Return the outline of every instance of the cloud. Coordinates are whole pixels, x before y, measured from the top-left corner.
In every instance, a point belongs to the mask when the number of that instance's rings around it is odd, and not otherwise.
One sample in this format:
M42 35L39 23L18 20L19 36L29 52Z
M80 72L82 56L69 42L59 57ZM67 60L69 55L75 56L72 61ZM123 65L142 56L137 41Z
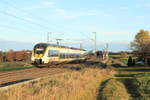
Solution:
M109 51L119 52L120 51L132 51L130 49L130 45L129 44L131 43L125 42L127 43L123 43L118 41L119 42L115 41L117 42L110 42L109 45Z
M10 14L14 14L12 15L17 14L17 11L13 9L8 9L10 10L6 10L5 13Z
M102 14L102 16L107 17L111 17L112 15L107 13L103 13L105 14Z
M18 16L17 12L13 10L6 10L4 13L8 15L18 19L20 20L29 21L27 22L32 22L34 20L32 18L21 15L22 16Z
M33 21L33 19L31 18L25 17L27 18L23 18L24 20L29 21Z
M68 11L64 9L56 8L58 9L55 9L53 16L54 14L54 18L56 16L60 16L66 19L72 19L80 17L89 16L96 16L97 14L97 12L95 11L89 11L91 10L84 12L74 12Z
M100 28L96 26L87 26L89 27L85 27L85 29L91 32L96 32L105 34L114 35L127 34L131 33L131 32L126 30L122 30L118 29L119 30L115 29L116 30L112 29L109 29L109 32L108 29L106 30Z
M130 43L130 41L110 41L110 43L115 44L124 44L129 45Z
M144 7L150 7L150 2L149 2L145 4L144 3Z
M146 17L142 15L139 15L135 16L135 18L144 18Z
M130 8L126 7L121 7L118 9L123 10L128 10Z
M45 8L47 8L51 6L55 6L53 5L56 3L48 1L43 1L45 2L42 2L36 5L34 5L31 7L29 8L32 9Z

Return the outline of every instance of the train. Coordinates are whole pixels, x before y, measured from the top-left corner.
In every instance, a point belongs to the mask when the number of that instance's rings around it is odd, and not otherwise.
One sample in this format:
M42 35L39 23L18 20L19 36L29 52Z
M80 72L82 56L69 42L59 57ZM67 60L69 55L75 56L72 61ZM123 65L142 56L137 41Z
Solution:
M40 66L44 66L54 64L58 64L66 62L70 62L75 61L84 60L86 55L86 50L77 48L70 47L57 45L46 43L39 43L35 45L32 52L31 60L34 65Z

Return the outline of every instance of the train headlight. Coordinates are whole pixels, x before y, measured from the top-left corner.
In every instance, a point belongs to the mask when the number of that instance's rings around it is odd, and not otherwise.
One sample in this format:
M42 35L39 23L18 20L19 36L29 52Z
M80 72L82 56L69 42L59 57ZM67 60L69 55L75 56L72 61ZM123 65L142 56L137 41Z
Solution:
M43 54L40 54L39 57L43 57Z

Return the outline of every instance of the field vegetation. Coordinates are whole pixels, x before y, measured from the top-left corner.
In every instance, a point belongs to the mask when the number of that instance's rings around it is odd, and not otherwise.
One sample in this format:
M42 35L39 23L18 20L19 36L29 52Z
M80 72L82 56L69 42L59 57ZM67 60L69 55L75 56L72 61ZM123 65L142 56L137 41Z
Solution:
M6 52L0 51L0 72L7 71L16 70L20 70L30 68L34 67L30 64L31 60L30 62L31 56L31 51L27 50L19 51L17 51L10 50Z
M128 91L131 95L132 99L130 100L150 100L150 94L149 96L150 92L150 67L146 67L140 66L138 67L131 67L121 68L121 67L116 69L117 72L119 72L115 75L117 79L118 80L123 83Z
M31 62L1 62L0 65L0 72L8 71L17 70L21 70L29 68L33 68L34 66L29 63Z
M75 71L70 73L65 74L61 74L56 76L49 77L48 79L41 79L41 80L37 82L33 82L26 85L23 85L11 88L7 90L4 90L0 91L1 97L1 99L0 100L97 100L97 96L101 95L98 90L99 90L99 86L101 86L101 83L108 79L113 77L114 72L112 70L108 69L90 68L86 69L84 69L79 71Z
M99 96L99 100L130 100L130 95L127 91L127 89L126 89L124 84L121 82L117 80L113 79L111 79L107 80L106 82L104 82L100 91L101 95Z
M102 92L104 100L150 100L150 67L145 65L146 66L140 66L136 65L128 67L129 66L123 66L119 65L121 66L114 66L114 71L115 69L117 73L115 75L115 81L114 79L110 81L107 81L105 85L103 86L106 88L103 88ZM110 57L115 58L113 59L119 60L124 63L127 64L128 57L131 56L132 56L133 59L138 59L132 54L128 54L126 57L125 53L119 53L117 54L111 54ZM111 83L114 81L117 85L119 81L121 85L122 83L122 87L120 84L115 87L115 85ZM126 95L127 98L126 98L122 96L122 98L118 98L123 94ZM117 93L117 96L114 94ZM116 88L120 88L120 90L118 89ZM125 91L126 89L126 93ZM115 92L116 91L118 92ZM123 91L125 92L122 92Z
M133 57L131 58L136 60L138 58L133 54L131 53L121 52L116 54L114 53L109 54L110 57L114 59L120 60L122 62L126 64L128 63L128 59L130 55L131 56Z

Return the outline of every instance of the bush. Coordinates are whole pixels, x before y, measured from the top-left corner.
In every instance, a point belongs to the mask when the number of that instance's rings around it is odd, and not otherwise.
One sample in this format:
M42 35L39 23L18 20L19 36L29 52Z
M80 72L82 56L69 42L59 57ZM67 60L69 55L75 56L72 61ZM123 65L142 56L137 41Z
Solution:
M132 66L133 65L133 61L131 56L129 56L128 61L128 66Z

